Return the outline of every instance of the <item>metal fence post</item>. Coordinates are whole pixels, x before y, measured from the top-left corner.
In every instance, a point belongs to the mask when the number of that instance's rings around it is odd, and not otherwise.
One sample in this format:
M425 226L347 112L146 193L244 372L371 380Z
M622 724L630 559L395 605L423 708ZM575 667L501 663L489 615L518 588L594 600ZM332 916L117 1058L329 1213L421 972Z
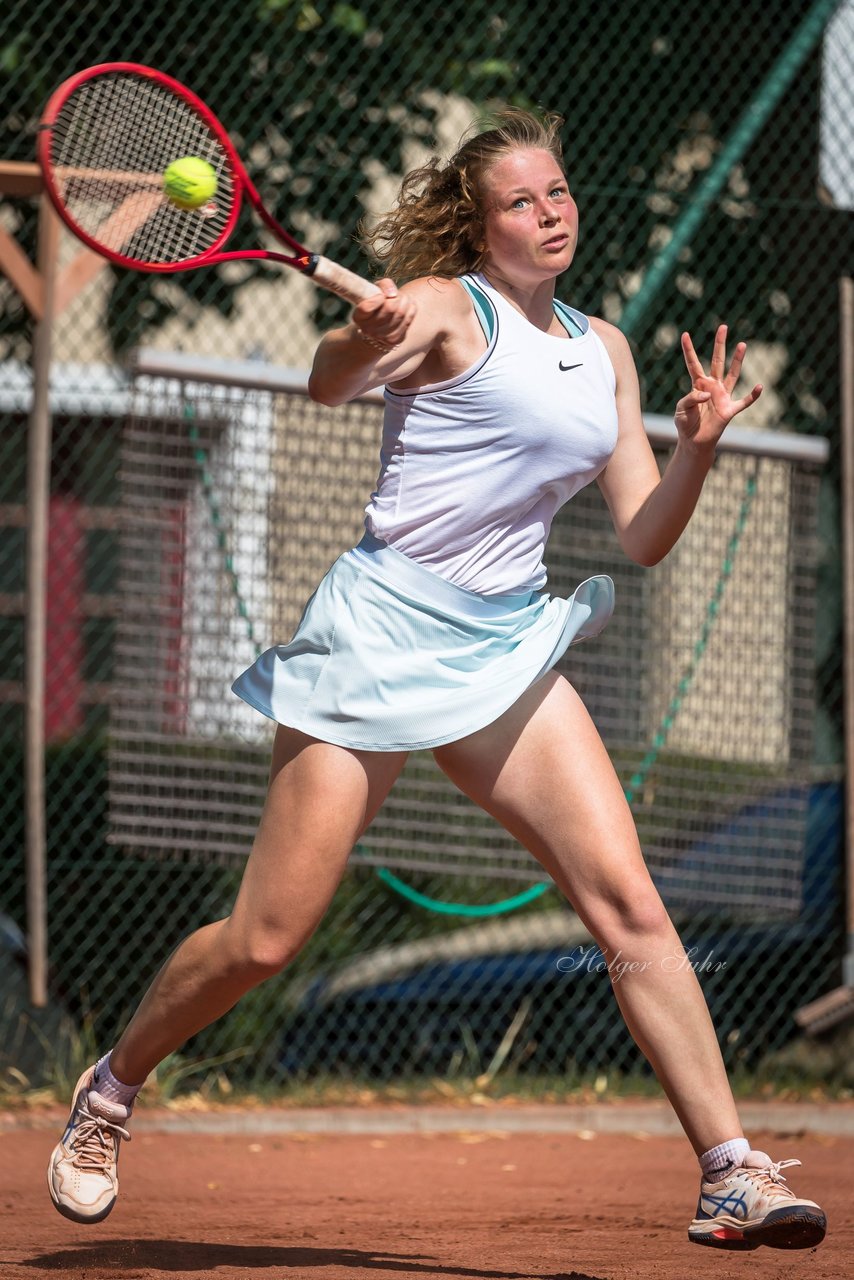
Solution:
M33 388L28 437L26 627L25 658L25 770L26 819L26 886L30 1000L36 1007L47 1005L48 944L47 933L44 692L45 686L46 574L51 441L49 389L55 277L59 224L46 196L41 196L38 261L42 292L40 316L33 332Z

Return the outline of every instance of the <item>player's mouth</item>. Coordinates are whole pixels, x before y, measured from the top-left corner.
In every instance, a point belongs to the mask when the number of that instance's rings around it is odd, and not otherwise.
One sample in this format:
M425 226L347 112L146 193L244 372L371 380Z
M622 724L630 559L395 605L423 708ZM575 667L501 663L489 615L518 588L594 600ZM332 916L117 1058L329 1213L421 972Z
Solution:
M558 251L564 248L569 242L569 235L564 232L551 238L543 243L542 247L549 250Z

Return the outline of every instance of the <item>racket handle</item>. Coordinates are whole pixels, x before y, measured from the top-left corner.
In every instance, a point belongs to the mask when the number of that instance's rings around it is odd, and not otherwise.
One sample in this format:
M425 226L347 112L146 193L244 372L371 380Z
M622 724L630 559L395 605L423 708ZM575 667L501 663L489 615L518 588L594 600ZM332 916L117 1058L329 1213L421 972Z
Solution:
M312 255L313 263L306 272L318 286L336 294L354 305L380 292L377 286L344 267L321 255Z

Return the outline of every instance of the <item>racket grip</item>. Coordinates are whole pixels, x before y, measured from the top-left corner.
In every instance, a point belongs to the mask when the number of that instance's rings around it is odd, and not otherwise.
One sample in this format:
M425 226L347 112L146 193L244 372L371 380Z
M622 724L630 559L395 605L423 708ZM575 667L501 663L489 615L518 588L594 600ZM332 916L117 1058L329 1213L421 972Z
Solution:
M336 294L354 305L380 292L377 286L344 267L321 255L313 255L314 261L307 271L314 283L327 290Z

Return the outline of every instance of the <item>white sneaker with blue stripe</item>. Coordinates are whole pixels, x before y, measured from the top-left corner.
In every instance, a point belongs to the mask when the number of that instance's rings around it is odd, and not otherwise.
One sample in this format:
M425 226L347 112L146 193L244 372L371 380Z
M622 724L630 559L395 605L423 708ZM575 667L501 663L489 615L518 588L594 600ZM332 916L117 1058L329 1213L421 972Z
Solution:
M716 1182L702 1181L697 1214L688 1231L689 1239L696 1243L732 1250L752 1250L762 1245L785 1249L811 1248L821 1243L826 1231L826 1216L815 1202L797 1198L787 1185L781 1169L802 1163L794 1158L775 1162L764 1152L749 1151L742 1163Z

